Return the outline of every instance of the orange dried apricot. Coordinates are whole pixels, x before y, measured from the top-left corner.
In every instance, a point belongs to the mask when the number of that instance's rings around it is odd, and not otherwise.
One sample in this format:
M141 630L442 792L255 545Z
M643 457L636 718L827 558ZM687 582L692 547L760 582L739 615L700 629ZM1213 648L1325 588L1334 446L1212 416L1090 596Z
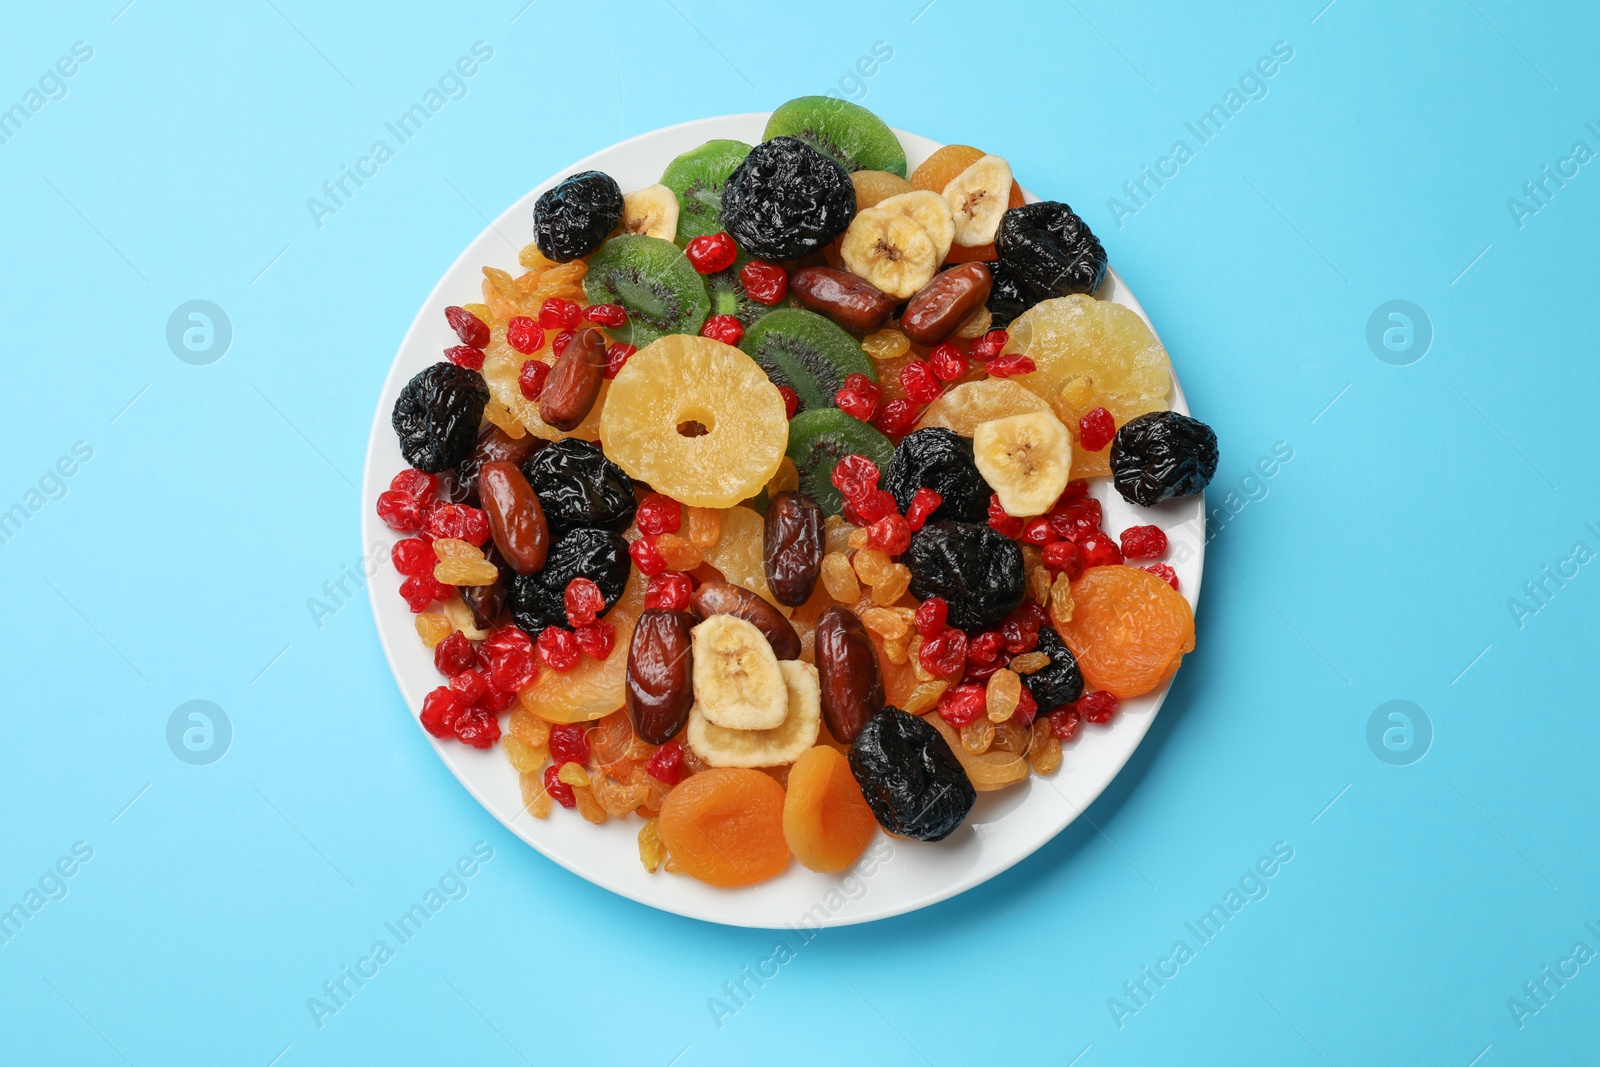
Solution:
M784 787L762 771L745 768L714 768L698 773L677 785L662 804L659 827L662 841L680 872L712 885L730 888L756 884L781 874L791 855L783 834Z
M1194 617L1187 601L1162 579L1142 569L1121 565L1091 567L1071 587L1073 606L1072 619L1059 627L1062 638L1076 657L1087 683L1123 700L1152 691L1175 672L1183 656L1195 647Z
M818 746L802 754L789 770L782 820L783 833L789 848L804 867L822 873L835 873L852 865L867 848L877 825L843 754L831 747Z

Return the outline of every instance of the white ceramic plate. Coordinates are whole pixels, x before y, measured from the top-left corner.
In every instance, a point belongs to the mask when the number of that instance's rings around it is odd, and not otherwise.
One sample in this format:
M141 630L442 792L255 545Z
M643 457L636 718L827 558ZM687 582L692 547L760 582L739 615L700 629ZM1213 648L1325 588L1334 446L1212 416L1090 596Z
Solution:
M947 899L1005 871L1054 837L1100 794L1140 744L1168 689L1122 703L1122 711L1108 727L1087 726L1065 750L1061 771L998 793L982 794L966 824L944 842L925 844L879 835L855 868L841 875L818 875L793 862L782 876L754 888L724 891L681 876L647 873L637 857L638 818L595 826L558 807L547 820L532 819L522 808L517 777L499 748L484 752L430 737L416 720L426 693L442 682L414 628L414 617L398 594L399 579L385 562L368 588L380 640L420 738L432 747L464 786L503 825L549 858L598 886L662 910L723 924L766 928L849 925L901 914ZM670 159L715 137L759 143L768 115L746 114L693 121L635 137L576 162L532 189L476 238L445 273L419 311L394 360L377 405L363 479L361 517L364 544L389 546L398 538L375 514L376 499L404 464L389 421L402 385L457 341L445 322L444 307L481 300L481 267L491 264L518 274L517 249L530 240L535 198L570 173L596 168L613 176L625 191L656 184ZM1114 532L1136 523L1155 523L1167 531L1173 547L1170 557L1185 596L1194 604L1200 588L1204 545L1203 497L1193 497L1144 510L1128 505L1101 478L1094 492L1105 508L1105 529ZM912 168L941 146L925 138L897 131ZM1145 315L1132 294L1112 270L1100 295ZM1049 193L1064 194L1065 176L1035 175ZM1177 411L1188 410L1175 380L1172 402Z

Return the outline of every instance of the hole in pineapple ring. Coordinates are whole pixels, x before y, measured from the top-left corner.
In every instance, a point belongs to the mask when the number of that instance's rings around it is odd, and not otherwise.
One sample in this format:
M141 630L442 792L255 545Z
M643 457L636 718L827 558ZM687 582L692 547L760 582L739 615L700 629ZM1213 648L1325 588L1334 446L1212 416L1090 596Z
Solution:
M679 412L679 419L677 423L677 431L680 436L692 438L710 434L716 426L716 419L713 413L700 404L691 404Z
M709 433L709 427L697 420L687 420L678 424L677 431L680 436L693 438L703 436Z

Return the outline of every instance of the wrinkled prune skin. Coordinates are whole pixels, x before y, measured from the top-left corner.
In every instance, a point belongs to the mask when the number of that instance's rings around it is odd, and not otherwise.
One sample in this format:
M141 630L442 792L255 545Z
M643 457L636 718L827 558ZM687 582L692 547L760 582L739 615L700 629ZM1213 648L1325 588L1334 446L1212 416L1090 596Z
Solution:
M999 261L991 261L986 264L991 272L992 286L986 305L992 316L991 328L1003 328L1037 302L1025 292L1019 279Z
M837 162L794 137L780 136L756 146L728 178L722 194L722 222L743 253L765 260L793 260L819 251L848 227L856 212L854 186L847 171Z
M533 212L535 242L540 252L551 260L562 263L583 257L594 251L621 222L623 211L623 195L616 181L601 171L586 171L568 177L538 198Z
M1110 455L1114 486L1127 501L1148 507L1163 500L1196 494L1203 490L1215 474L1219 459L1217 438L1214 431L1204 423L1173 411L1160 411L1142 415L1124 424L1113 439Z
M902 561L911 570L910 592L920 601L936 595L948 602L948 623L971 634L996 625L1021 604L1026 587L1022 552L1014 542L985 524L944 520L929 523L914 535Z
M403 388L393 408L392 421L404 459L412 467L430 473L438 473L456 466L470 454L473 448L484 408L489 399L488 386L480 374L448 362L439 362L418 373Z
M538 497L553 536L558 537L570 530L589 527L623 532L632 521L636 507L632 481L621 468L607 459L599 445L569 437L535 452L522 466L523 474Z
M1107 268L1106 251L1084 221L1064 202L1044 201L1007 209L1002 216L994 241L999 262L1029 307L1042 300L1079 293L1092 295L1102 286Z
M604 611L609 611L621 596L627 583L631 565L627 543L620 535L610 530L579 528L570 531L553 545L541 571L514 577L509 590L508 605L515 623L534 639L546 626L568 627L563 596L567 585L573 578L584 577L596 582L604 598Z
M850 747L849 764L863 795L880 824L890 832L930 843L944 839L962 823L976 801L976 792L966 772L938 730L925 721L898 708L887 707L868 721Z
M1050 658L1050 663L1036 672L1021 676L1022 683L1034 698L1038 706L1038 713L1043 715L1078 699L1082 694L1084 685L1080 669L1073 653L1065 644L1055 629L1044 625L1039 631L1036 651L1046 653Z
M940 493L942 502L929 518L936 520L950 519L979 523L986 521L990 489L975 465L972 440L944 427L929 427L909 433L898 445L884 475L883 488L893 495L902 513L908 508L917 489L925 487Z

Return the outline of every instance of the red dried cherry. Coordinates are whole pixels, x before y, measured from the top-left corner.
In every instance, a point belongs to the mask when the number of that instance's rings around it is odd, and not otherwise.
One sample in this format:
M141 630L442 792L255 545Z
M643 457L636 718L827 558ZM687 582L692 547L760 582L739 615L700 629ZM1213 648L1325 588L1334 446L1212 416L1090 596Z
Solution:
M858 526L867 526L897 511L897 505L894 496L883 489L870 489L858 497L845 501L844 512L847 520Z
M1048 520L1042 517L1035 517L1024 521L1021 532L1021 540L1026 543L1041 546L1046 545L1057 538L1056 532L1052 529Z
M479 666L480 660L471 643L460 630L455 630L434 649L434 662L437 670L448 678L465 671Z
M942 495L930 488L922 487L916 490L905 514L910 529L915 532L920 530L934 511L942 504Z
M787 272L780 266L759 260L751 260L739 272L740 281L750 298L769 306L776 305L784 299L788 288Z
M729 345L737 345L744 334L744 325L735 315L713 315L707 318L700 331L702 336L718 340Z
M598 585L591 579L579 576L572 579L565 588L563 595L563 605L569 623L574 627L586 626L594 621L605 606L605 598Z
M959 677L962 672L968 658L968 639L962 631L952 628L947 628L930 639L925 639L918 653L919 660L923 668L930 673L943 678Z
M449 687L460 695L464 703L470 705L478 703L487 693L488 687L483 675L476 669L467 669L450 677Z
M647 577L655 576L667 569L666 562L656 549L653 538L640 536L629 547L629 554L638 570Z
M485 695L480 699L479 706L485 710L497 714L511 706L517 699L517 693L512 690L500 690L491 685L486 690Z
M880 394L878 387L862 374L847 375L845 385L836 394L834 400L836 406L847 414L864 422L871 422L876 413Z
M506 330L506 343L520 353L530 354L542 347L545 341L545 331L534 318L526 316L515 316L508 322Z
M663 533L677 533L681 527L682 517L682 508L680 503L672 498L660 493L650 493L638 504L635 515L635 522L641 533L651 538Z
M975 684L962 684L948 691L940 698L937 708L939 716L952 726L962 727L976 721L986 711L986 695L984 686Z
M926 360L912 360L903 367L900 373L900 382L908 398L920 404L928 404L939 397L943 387L940 379Z
M625 325L628 320L627 312L622 306L615 304L598 304L587 307L583 312L583 318L588 321L604 327L616 328Z
M969 359L953 344L944 343L935 347L929 354L927 362L933 373L943 382L950 382L960 377L970 369Z
M1027 687L1023 686L1019 691L1018 702L1012 714L1010 721L1020 726L1028 726L1032 724L1038 713L1038 704Z
M485 348L490 340L490 329L480 318L460 306L450 306L445 309L445 315L449 324L463 344L477 348Z
M441 738L453 737L453 727L456 720L466 708L459 694L447 686L440 686L427 694L420 715L420 721L429 734Z
M1083 560L1077 545L1067 540L1059 540L1044 546L1042 553L1044 565L1054 571L1066 573L1070 581L1075 581L1081 574L1084 568Z
M558 803L562 806L570 809L576 807L576 802L572 786L559 780L559 766L553 764L545 769L543 776L543 781L546 792Z
M781 385L777 387L784 403L787 419L793 419L798 410L799 402L798 395L794 389L786 385Z
M585 727L577 723L552 724L549 732L548 743L551 759L556 766L569 762L585 765L590 757L590 747Z
M997 662L1005 644L1005 639L1001 633L992 630L981 633L970 641L968 649L968 658L979 665L989 665Z
M569 631L558 626L547 626L539 635L536 645L544 662L557 672L563 672L572 668L578 661L581 651L573 634Z
M969 354L975 359L982 361L988 361L999 355L1003 350L1009 339L1006 331L1002 329L994 329L985 333L982 338L975 341L969 346Z
M407 493L391 489L380 493L376 505L376 512L392 530L403 533L415 532L422 528L426 505Z
M622 342L614 342L605 349L605 364L602 376L607 380L614 379L637 350L636 346Z
M890 514L878 520L867 528L869 545L894 557L906 551L911 541L911 531L907 520L899 514Z
M1074 706L1081 718L1089 723L1103 724L1112 720L1118 710L1118 700L1112 693L1101 691L1093 691L1083 695Z
M605 660L613 650L615 643L615 625L604 619L597 619L590 623L577 627L574 632L574 638L580 650L585 654L596 660Z
M886 435L902 436L912 429L918 414L918 409L911 401L904 398L896 398L883 404L872 422Z
M413 613L420 613L426 610L431 603L448 599L453 592L453 588L438 582L431 575L407 577L401 584L400 593Z
M1098 530L1103 517L1101 503L1091 497L1062 504L1058 502L1047 516L1052 528L1059 537L1071 541L1077 541Z
M1004 511L997 494L991 494L988 510L987 522L989 526L1005 536L1015 538L1022 532L1024 520L1010 515Z
M681 776L682 764L684 753L682 743L675 739L669 741L656 750L645 763L646 773L668 785L676 785Z
M1139 560L1158 559L1168 551L1168 540L1165 534L1159 527L1152 525L1131 526L1123 530L1120 536L1121 549L1125 559L1135 559Z
M453 726L453 731L458 740L471 747L485 750L491 748L501 735L501 729L495 714L481 708L471 708L457 718Z
M686 246L686 255L694 269L700 274L713 274L731 267L737 257L737 247L732 237L724 231L691 239Z
M467 541L475 546L482 547L490 538L490 529L486 513L480 509L461 504L444 503L435 505L427 512L424 522L424 531L433 539L453 538Z
M1052 711L1049 716L1050 729L1053 737L1060 741L1065 742L1072 740L1077 734L1081 724L1081 718L1078 712L1071 706L1065 706Z
M914 614L914 625L918 633L925 641L938 635L945 627L948 614L948 604L942 597L932 596L920 604Z
M1107 534L1097 530L1090 534L1080 537L1077 544L1080 551L1085 569L1098 566L1120 564L1124 562L1122 552Z
M645 605L646 609L657 609L687 611L693 590L693 583L687 574L677 571L668 571L650 577L646 586Z
M581 322L582 310L576 303L557 297L550 297L543 302L538 317L539 324L546 329L574 330Z
M482 349L467 345L458 345L444 349L445 356L453 363L466 369L473 370L481 370L484 362L485 354Z
M1161 578L1170 584L1175 591L1180 591L1178 578L1174 569L1166 563L1158 563L1142 568L1145 570Z
M881 472L871 460L861 454L849 454L842 458L835 466L830 476L831 483L847 500L854 499L861 496L878 485Z
M430 543L419 538L408 538L396 542L391 550L391 560L396 570L402 575L420 577L432 575L437 561L437 557Z
M987 363L986 369L991 376L1001 378L1031 373L1037 369L1035 362L1030 357L1014 354L1009 356L994 358Z
M562 356L575 335L575 331L570 329L562 329L556 333L551 342L551 352L558 359Z
M436 475L411 468L405 468L396 474L391 481L389 488L424 503L433 500L437 490L438 480Z
M1080 446L1087 452L1099 452L1109 444L1115 435L1116 429L1114 418L1105 407L1096 407L1079 418Z
M523 364L519 372L518 381L519 389L524 398L531 402L538 401L550 372L550 365L538 360L529 360Z
M482 644L480 654L488 662L490 684L497 690L513 693L530 683L537 674L537 662L532 641L525 632L515 626L506 626L492 632Z

